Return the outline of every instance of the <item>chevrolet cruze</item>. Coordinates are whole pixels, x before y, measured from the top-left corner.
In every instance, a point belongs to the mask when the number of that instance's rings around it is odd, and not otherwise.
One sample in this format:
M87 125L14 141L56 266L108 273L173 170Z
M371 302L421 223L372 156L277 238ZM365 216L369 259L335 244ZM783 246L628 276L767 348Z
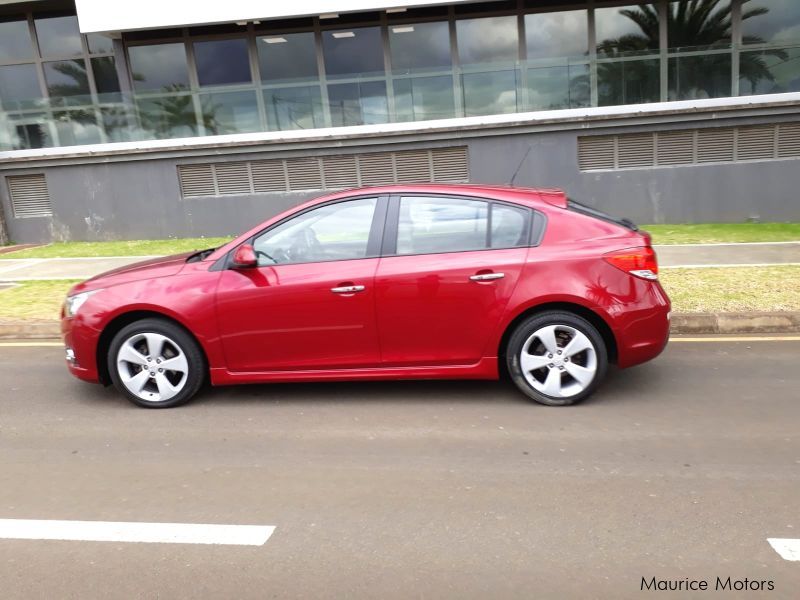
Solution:
M100 275L73 287L64 304L61 321L69 371L82 380L112 384L133 403L148 408L174 407L191 399L204 385L299 381L405 379L496 379L505 373L529 398L546 405L570 405L587 397L599 386L610 362L624 368L655 358L668 342L670 301L657 280L658 267L649 235L631 223L570 200L561 191L468 185L405 185L350 190L319 198L266 221L222 247L142 262Z

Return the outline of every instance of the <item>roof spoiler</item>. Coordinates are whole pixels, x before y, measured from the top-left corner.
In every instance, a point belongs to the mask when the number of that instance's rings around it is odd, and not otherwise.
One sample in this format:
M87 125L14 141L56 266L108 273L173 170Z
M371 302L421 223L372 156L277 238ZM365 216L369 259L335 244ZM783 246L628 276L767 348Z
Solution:
M564 191L557 189L545 189L541 190L537 190L541 199L545 202L559 208L566 209L567 207L567 197Z

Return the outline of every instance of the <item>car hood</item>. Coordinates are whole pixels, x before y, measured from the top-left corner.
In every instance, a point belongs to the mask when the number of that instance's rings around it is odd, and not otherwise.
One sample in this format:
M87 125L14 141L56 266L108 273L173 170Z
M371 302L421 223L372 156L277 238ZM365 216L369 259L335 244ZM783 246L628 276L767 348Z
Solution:
M71 294L98 289L129 282L174 275L180 272L185 265L187 258L196 252L187 252L180 254L140 261L104 272L74 286L70 292Z

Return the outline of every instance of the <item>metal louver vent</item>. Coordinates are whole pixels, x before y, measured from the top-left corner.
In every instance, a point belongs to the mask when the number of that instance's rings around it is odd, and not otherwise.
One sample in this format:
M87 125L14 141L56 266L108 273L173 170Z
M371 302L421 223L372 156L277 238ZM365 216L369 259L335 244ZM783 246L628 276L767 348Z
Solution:
M323 189L322 180L321 167L319 159L315 157L304 157L290 159L286 161L288 174L289 187L291 191L304 190L314 190Z
M456 183L465 182L469 180L468 167L467 147L450 148L436 149L431 151L431 159L433 167L433 181L439 183Z
M623 143L618 143L617 153L618 168L624 168L647 167L653 165L655 153L653 133L626 135Z
M251 162L251 170L253 181L254 192L259 193L286 191L288 188L286 171L283 160L264 160Z
M182 197L186 198L223 195L337 189L398 183L436 182L459 183L468 181L468 156L466 147L446 148L295 158L179 165L178 172Z
M581 170L590 170L613 169L615 166L615 144L616 140L615 136L594 136L590 137L583 137L578 139L578 156L579 166Z
M7 181L14 218L19 218L52 216L52 209L49 194L44 174L33 174L29 175L8 176Z
M243 162L230 162L226 163L218 163L214 165L214 170L216 178L217 190L220 195L227 195L246 194L251 192L251 187L249 169L248 163Z
M800 157L800 122L734 127L707 128L612 135L578 137L578 164L581 171L639 168L767 160Z
M778 138L777 149L779 158L800 157L800 123L783 123L778 125Z
M706 162L730 162L734 160L734 129L730 128L718 129L714 128L698 130L697 139L697 162L701 163Z
M776 127L768 126L747 127L739 128L738 131L736 160L753 160L774 158L775 154L776 141L775 139Z
M181 165L179 168L179 179L181 191L183 197L195 197L200 196L215 195L216 191L213 172L211 164L201 164L197 165Z
M657 155L656 159L659 166L677 165L690 164L694 162L694 132L690 130L682 131L657 132Z

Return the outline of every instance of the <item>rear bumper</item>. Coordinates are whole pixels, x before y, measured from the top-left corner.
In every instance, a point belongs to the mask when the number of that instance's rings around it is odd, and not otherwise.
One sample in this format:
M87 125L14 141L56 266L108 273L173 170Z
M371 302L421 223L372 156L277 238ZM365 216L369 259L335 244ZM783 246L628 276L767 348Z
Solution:
M655 358L664 350L669 340L671 307L669 299L659 283L653 282L651 292L638 306L627 306L624 317L614 330L617 340L618 358L617 363L619 367L625 368L646 362Z
M94 383L100 382L96 361L96 352L97 336L93 330L85 325L79 316L71 319L61 318L61 331L66 353L65 360L68 369L71 374L79 379Z

